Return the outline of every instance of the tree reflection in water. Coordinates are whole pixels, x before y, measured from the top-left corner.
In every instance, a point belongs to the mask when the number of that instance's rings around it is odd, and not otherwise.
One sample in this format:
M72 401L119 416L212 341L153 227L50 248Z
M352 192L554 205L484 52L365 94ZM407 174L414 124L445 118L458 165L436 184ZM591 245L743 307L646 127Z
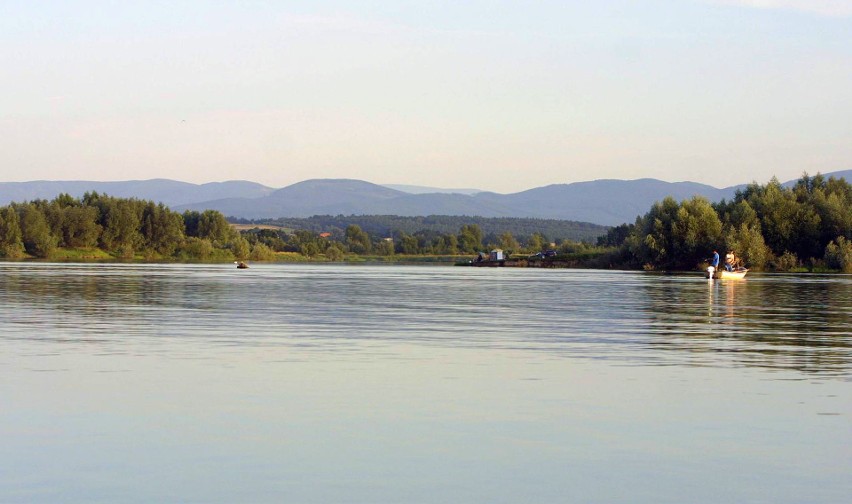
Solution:
M754 275L744 280L700 281L696 279L694 288L684 284L682 279L656 282L647 284L648 311L653 317L657 344L663 343L670 349L697 353L696 363L710 363L718 360L710 354L727 353L735 364L772 368L793 369L809 373L848 374L852 362L852 278L841 275Z

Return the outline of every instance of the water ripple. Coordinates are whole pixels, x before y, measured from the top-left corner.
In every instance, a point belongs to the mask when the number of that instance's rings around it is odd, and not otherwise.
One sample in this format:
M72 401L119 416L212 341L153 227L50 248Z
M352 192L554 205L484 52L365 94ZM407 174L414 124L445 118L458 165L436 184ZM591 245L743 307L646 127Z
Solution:
M695 275L663 275L635 272L387 266L259 265L243 272L223 265L163 265L0 263L0 300L4 307L0 324L0 340L41 341L45 344L108 347L110 352L135 351L167 352L175 345L246 347L261 346L315 346L329 352L363 351L364 345L410 343L438 346L507 349L621 361L633 365L736 365L791 369L848 378L852 361L852 277L845 275L754 275L742 282L708 282Z

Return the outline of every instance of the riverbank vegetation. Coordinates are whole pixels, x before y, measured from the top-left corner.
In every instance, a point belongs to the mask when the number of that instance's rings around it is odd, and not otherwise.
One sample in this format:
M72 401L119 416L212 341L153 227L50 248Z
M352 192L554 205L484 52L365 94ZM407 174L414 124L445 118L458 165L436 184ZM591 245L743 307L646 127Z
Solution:
M510 232L486 234L478 224L462 224L456 233L444 233L431 230L420 230L411 234L397 229L382 229L378 237L369 233L356 224L349 224L343 229L333 226L322 232L311 231L303 229L259 227L247 229L241 233L253 249L259 248L274 253L287 252L298 253L306 257L336 261L345 260L358 261L369 260L385 262L392 261L415 262L453 262L462 257L469 257L494 248L501 248L508 254L531 254L557 245L541 233L535 232L528 236L516 237ZM570 243L583 246L582 242L562 240L561 245Z
M732 200L713 203L699 197L678 202L671 198L655 203L647 214L640 217L632 224L615 227L597 241L599 245L610 247L608 262L621 267L674 270L696 269L716 249L724 256L724 251L734 250L747 266L756 270L797 271L813 271L836 270L852 273L852 186L843 179L804 175L793 187L784 187L774 178L765 185L752 184L737 192Z
M220 213L213 211L176 213L161 204L134 199L116 198L91 192L78 199L63 193L51 201L43 200L13 204L0 208L0 255L6 259L35 258L61 260L107 260L111 259L166 260L229 260L248 256L252 252L248 242L240 236Z
M554 250L540 259L577 267L673 270L693 270L714 251L735 250L749 268L788 271L852 271L852 186L843 179L804 176L792 187L783 187L775 178L765 185L752 184L737 193L732 200L713 203L699 197L679 202L670 197L656 203L633 223L610 228L571 221L474 217L320 216L304 219L278 219L271 221L240 221L236 226L215 210L176 212L150 201L112 197L91 192L78 199L63 193L54 199L11 204L0 208L0 257L11 259L34 258L57 260L226 261L237 260L301 262L306 261L453 262L499 247L508 256L528 255Z
M320 215L306 218L287 218L252 220L244 219L231 219L241 230L253 227L311 231L317 233L329 232L341 236L349 225L355 225L371 236L380 239L402 234L415 235L429 234L456 235L464 225L475 225L479 227L486 242L496 243L499 235L509 233L522 240L536 233L548 237L555 242L566 240L577 242L593 242L600 236L607 232L608 227L590 223L556 219L464 216L433 215L427 216L366 215Z
M494 247L502 247L509 253L532 253L556 245L537 229L593 239L607 230L603 226L565 221L534 219L491 219L456 217L407 218L382 216L322 217L300 220L280 220L293 227L284 227L274 223L233 225L220 213L214 210L175 212L161 204L136 199L118 198L91 192L78 199L63 193L53 199L10 204L0 208L0 257L7 259L31 258L57 260L227 261L238 260L301 262L308 261L452 262ZM531 233L516 239L511 231L495 232L501 222L510 228ZM451 222L461 224L456 232L440 232ZM405 231L419 221L427 228L409 233ZM353 222L364 222L377 232L372 234ZM486 223L491 232L486 234L477 222ZM402 229L387 227L406 222ZM575 243L563 239L560 243Z

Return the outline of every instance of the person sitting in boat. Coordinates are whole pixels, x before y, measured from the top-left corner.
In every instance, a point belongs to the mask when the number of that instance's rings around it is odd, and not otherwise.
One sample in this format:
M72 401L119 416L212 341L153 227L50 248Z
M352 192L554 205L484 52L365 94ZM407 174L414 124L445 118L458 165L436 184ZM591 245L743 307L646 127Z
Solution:
M725 269L728 271L733 271L736 261L736 257L733 250L728 250L730 251L726 254L725 261Z
M734 270L735 271L741 271L746 270L742 257L738 256L736 256L733 264Z

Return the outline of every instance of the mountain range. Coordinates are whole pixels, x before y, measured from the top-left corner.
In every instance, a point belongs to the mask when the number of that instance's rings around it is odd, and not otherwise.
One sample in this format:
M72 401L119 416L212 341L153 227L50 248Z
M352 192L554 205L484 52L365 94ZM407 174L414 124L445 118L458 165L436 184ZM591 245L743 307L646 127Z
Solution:
M654 202L670 195L679 201L699 194L714 202L731 197L745 184L721 189L693 182L668 182L647 178L635 180L604 180L550 185L510 194L501 194L470 189L453 190L412 186L385 186L359 180L343 179L319 179L303 181L277 190L252 182L242 181L196 184L163 179L116 182L57 181L14 182L0 183L0 204L37 199L50 199L63 192L78 197L91 190L119 197L132 197L162 202L177 211L215 209L227 216L250 219L259 219L283 217L307 217L315 215L398 215L402 216L461 215L489 217L525 217L569 220L607 225L616 225L632 221L639 215L646 213ZM823 174L852 181L852 170ZM794 179L784 185L795 184Z

